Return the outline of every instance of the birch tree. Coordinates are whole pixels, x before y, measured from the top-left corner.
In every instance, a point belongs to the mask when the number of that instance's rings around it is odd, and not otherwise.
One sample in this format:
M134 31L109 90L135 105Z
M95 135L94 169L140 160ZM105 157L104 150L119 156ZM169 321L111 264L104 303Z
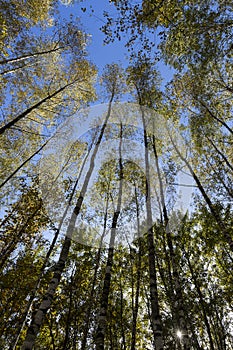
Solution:
M62 273L65 267L69 252L76 221L81 209L81 208L87 189L95 164L95 160L108 120L110 117L113 100L118 91L119 83L118 85L119 73L118 67L115 65L106 68L106 72L104 77L106 82L107 88L110 96L107 113L104 121L100 130L100 133L97 140L92 153L90 161L90 166L85 177L78 199L73 210L69 224L67 228L66 234L65 238L57 264L52 278L48 286L47 292L46 292L42 301L28 329L26 337L22 348L25 350L33 348L35 343L36 337L40 329L45 316L50 307L57 287L60 281Z

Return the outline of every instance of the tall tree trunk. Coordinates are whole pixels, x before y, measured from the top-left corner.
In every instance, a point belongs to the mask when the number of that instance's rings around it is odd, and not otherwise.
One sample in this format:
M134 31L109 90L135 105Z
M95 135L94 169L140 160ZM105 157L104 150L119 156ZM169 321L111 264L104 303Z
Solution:
M84 322L84 328L82 340L81 345L81 349L79 350L85 350L86 348L88 334L90 323L91 309L93 304L93 300L95 292L95 288L97 279L97 275L100 264L101 253L102 249L103 240L106 233L107 223L108 213L109 197L107 194L107 199L106 203L104 219L104 226L100 241L100 245L97 253L95 267L94 274L92 282L91 290L89 296L89 302L87 310L85 315ZM109 187L108 185L108 189L109 191Z
M70 288L69 293L69 304L68 313L66 321L65 334L65 338L63 344L63 350L67 350L68 349L69 337L70 330L71 316L72 306L73 300L74 282L74 276L76 272L74 268L71 275L71 279L69 287Z
M120 281L120 312L121 328L122 344L121 346L122 350L127 350L126 343L125 331L124 324L123 313L124 307L123 303L124 299L123 294L123 290L121 278L121 271L120 273L119 279Z
M173 245L172 237L170 229L169 219L167 207L165 202L165 198L163 185L161 173L160 169L155 137L153 132L152 143L153 147L159 183L161 202L163 214L164 224L164 229L166 233L167 242L169 250L170 258L173 272L171 277L172 277L171 285L174 286L174 290L171 291L172 295L172 302L174 310L176 317L176 321L178 329L182 332L183 336L183 344L184 350L190 350L190 345L184 309L184 302L179 274L179 270L177 265L176 256Z
M77 218L80 212L81 208L88 186L93 170L94 170L95 160L106 126L111 114L112 103L114 97L114 93L112 93L109 104L106 118L101 128L100 134L97 141L92 154L90 162L90 166L85 177L83 185L78 199L74 209L72 213L70 221L67 229L65 238L59 258L55 268L55 271L53 277L50 282L48 288L38 309L35 314L34 318L32 320L29 328L27 332L25 340L22 347L22 350L29 350L33 349L36 339L38 333L41 327L45 316L50 307L54 297L55 293L60 281L62 273L65 267L69 252L74 229Z
M115 211L113 217L111 228L110 242L109 244L108 255L105 274L104 281L100 305L100 310L98 318L98 324L96 338L95 342L96 346L96 350L104 350L104 344L107 322L107 314L109 294L110 290L111 278L111 273L113 264L114 252L116 233L117 224L121 209L122 196L123 182L123 174L122 151L122 124L121 122L120 131L119 154L120 183L118 191L118 195L117 206Z
M157 274L155 264L155 249L153 231L153 226L151 200L150 172L149 156L148 145L148 139L146 123L144 109L140 103L140 108L143 125L145 153L146 184L146 201L147 223L147 233L148 255L149 268L150 282L150 290L151 312L151 320L155 346L155 350L163 350L164 344L163 346L162 325L161 318L158 299L157 278ZM138 94L140 98L140 93L138 90Z
M133 304L134 304L133 311L132 332L131 333L131 350L135 350L136 343L137 325L137 321L139 306L140 287L141 281L141 270L142 250L142 244L140 236L140 228L139 211L138 196L136 186L136 184L134 184L135 188L135 199L136 207L137 225L138 245L139 247L137 265L137 270L136 287L135 300Z

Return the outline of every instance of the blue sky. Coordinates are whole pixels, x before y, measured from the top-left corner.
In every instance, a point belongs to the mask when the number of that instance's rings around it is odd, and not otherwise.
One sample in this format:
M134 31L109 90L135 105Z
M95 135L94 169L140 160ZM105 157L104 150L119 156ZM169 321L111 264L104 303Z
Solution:
M124 65L128 64L126 58L127 51L124 47L123 41L119 42L117 40L114 44L104 45L103 42L105 35L101 32L100 27L105 24L105 19L103 15L103 10L108 11L113 15L115 8L113 4L110 4L108 0L92 1L94 0L85 0L79 3L79 2L74 0L74 4L68 6L62 5L62 0L60 0L61 4L59 8L63 16L68 17L72 15L75 17L80 17L82 26L86 33L91 35L91 41L88 50L90 58L101 71L105 64L116 62L120 62ZM85 12L82 11L81 8L86 8Z
M100 72L106 64L114 63L121 63L125 68L128 64L127 58L128 54L127 50L124 46L125 41L123 38L120 42L116 40L113 44L103 45L104 35L99 28L105 23L105 19L103 15L103 11L109 12L113 17L116 12L115 6L107 0L85 0L81 2L74 0L74 4L66 6L61 2L67 2L70 0L60 0L61 3L59 8L64 17L69 17L69 15L73 15L75 17L80 17L82 26L86 33L91 34L91 42L88 48L89 56L92 62L96 65ZM161 73L162 78L164 79L164 84L172 78L172 69L160 62L157 67ZM87 8L84 13L81 8ZM155 40L159 40L156 37Z

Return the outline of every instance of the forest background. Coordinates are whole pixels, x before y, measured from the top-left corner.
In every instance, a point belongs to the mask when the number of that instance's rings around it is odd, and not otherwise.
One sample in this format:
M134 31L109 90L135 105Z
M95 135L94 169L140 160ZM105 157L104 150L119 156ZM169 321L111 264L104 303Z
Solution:
M1 140L0 175L1 200L0 239L0 337L1 349L112 349L230 350L233 346L232 323L232 199L233 195L232 110L233 79L232 74L233 22L231 1L223 0L142 0L87 1L29 0L0 0L0 36L1 114L0 135Z

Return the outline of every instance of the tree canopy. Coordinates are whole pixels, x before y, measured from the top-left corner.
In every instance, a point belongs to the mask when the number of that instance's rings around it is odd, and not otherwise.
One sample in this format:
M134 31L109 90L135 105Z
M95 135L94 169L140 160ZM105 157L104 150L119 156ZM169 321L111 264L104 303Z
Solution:
M219 0L141 0L109 0L115 8L114 16L103 8L105 45L124 39L129 58L124 64L109 62L102 71L93 64L87 50L90 40L82 25L82 13L89 11L95 17L95 4L78 1L70 4L80 17L62 18L58 1L12 1L0 0L0 73L1 79L0 142L1 146L0 163L0 347L4 350L56 349L67 350L143 350L230 350L233 346L232 272L233 231L232 206L233 190L232 45L233 31L232 2ZM163 85L164 71L160 66L173 68L174 75Z

